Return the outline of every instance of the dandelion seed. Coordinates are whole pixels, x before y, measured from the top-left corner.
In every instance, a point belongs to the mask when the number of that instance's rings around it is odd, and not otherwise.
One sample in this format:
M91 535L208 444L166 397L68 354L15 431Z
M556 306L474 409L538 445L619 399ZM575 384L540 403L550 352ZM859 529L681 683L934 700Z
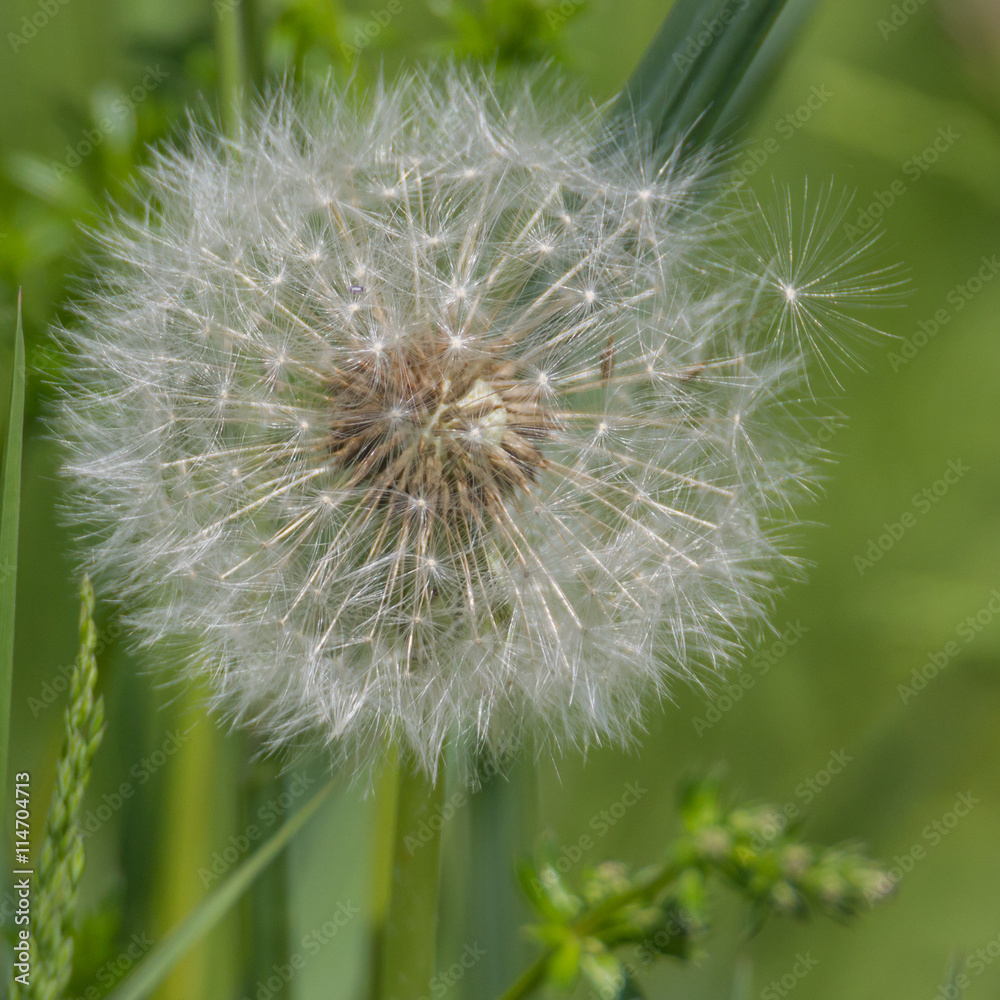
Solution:
M727 221L693 200L698 170L656 164L643 135L610 131L596 110L569 109L534 95L531 80L505 85L471 71L448 70L381 85L368 100L332 85L306 98L279 93L255 111L235 144L204 130L157 154L147 175L149 213L118 218L102 235L104 280L83 300L77 327L65 333L73 357L57 431L67 444L77 515L98 530L91 563L124 603L143 642L184 650L189 671L209 674L219 705L279 746L314 733L342 758L364 762L385 739L398 738L432 772L445 740L499 755L535 731L562 745L627 740L650 700L665 695L674 679L696 679L725 666L767 606L773 576L785 566L778 512L802 469L801 421L784 420L785 404L803 395L805 353L871 284L855 276L856 255L837 259L832 292L815 267L828 231L816 222L788 253L779 227L763 221L764 249L739 242L740 264L718 250Z

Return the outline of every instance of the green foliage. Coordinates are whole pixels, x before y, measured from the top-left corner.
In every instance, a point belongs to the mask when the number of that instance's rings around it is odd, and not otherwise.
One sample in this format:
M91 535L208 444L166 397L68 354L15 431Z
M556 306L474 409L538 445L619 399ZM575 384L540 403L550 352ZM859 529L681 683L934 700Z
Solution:
M998 455L994 393L1000 284L989 285L928 342L922 331L997 246L995 171L976 130L995 143L995 111L961 73L963 54L942 31L933 3L884 36L871 3L828 1L753 128L738 135L764 162L751 179L765 195L772 184L833 177L859 191L859 212L903 177L908 191L884 215L889 239L912 266L916 296L892 328L920 345L899 370L877 349L850 385L850 423L830 444L839 459L826 502L811 513L824 529L808 529L802 554L815 567L808 587L792 588L774 620L802 619L810 633L798 647L747 672L757 685L709 731L694 732L688 717L705 715L704 693L678 693L679 703L655 714L639 763L608 750L594 752L585 769L570 756L558 772L538 768L546 821L573 831L617 794L621 768L667 773L680 760L728 758L743 785L787 796L833 746L847 741L859 760L811 809L822 829L866 832L889 854L929 845L920 831L948 809L957 789L989 790L1000 762L996 732L1000 635L995 620L910 702L902 706L896 684L909 684L927 655L955 637L955 625L984 605L996 583ZM49 770L60 746L56 715L35 717L18 694L35 697L72 653L72 607L66 584L49 474L55 447L32 430L34 367L59 381L58 361L40 351L45 329L61 307L80 246L79 225L93 218L108 191L121 198L149 139L154 141L183 119L183 107L211 100L216 80L209 4L153 2L137 5L67 4L28 47L5 56L7 125L0 139L0 291L5 329L14 329L16 290L24 284L29 380L19 582L23 596L43 595L20 606L12 736L19 769ZM997 936L993 864L997 810L989 798L904 878L901 904L883 913L877 933L854 935L815 927L827 958L803 990L818 998L842 997L846 982L877 996L910 998L936 981L955 944L972 954ZM88 845L88 882L116 899L124 939L151 926L150 888L173 876L151 845L153 834L172 837L179 823L164 803L171 762ZM270 74L306 64L311 75L344 65L341 47L385 0L347 5L333 0L262 2L249 47ZM588 69L595 92L609 93L627 76L668 2L590 3L569 40L557 40L557 55ZM127 708L95 764L94 789L114 789L149 746L173 699L122 662L106 678ZM975 472L873 571L859 579L850 559L957 455L970 462ZM162 62L170 75L64 180L51 171L101 118L100 109L141 82L144 64ZM405 4L407 15L386 28L361 54L373 66L388 53L413 59L445 31L464 44L446 17L431 18L423 4ZM331 812L329 843L314 844L312 858L336 861L303 865L296 878L317 900L335 899L345 863L340 813ZM117 954L114 921L104 914L75 942L73 997L95 986L94 971ZM345 1000L351 984L331 946L294 983L295 995ZM957 123L963 139L916 184L899 171L944 126ZM836 96L787 141L774 127L824 81ZM662 812L638 811L614 844L623 851L661 836ZM723 996L724 962L716 961L675 994L695 1000ZM188 839L188 864L197 869L220 845L208 815ZM756 968L777 970L787 940L763 934L748 948ZM970 37L975 57L997 78L992 36L984 30ZM35 0L7 4L9 31L40 9ZM996 962L972 986L984 997L1000 986ZM0 396L9 381L10 338L0 336ZM465 926L441 944L444 961L461 951ZM353 825L366 809L358 794L343 805ZM476 881L453 854L454 879ZM66 659L56 659L52 636L66 637ZM674 943L698 949L701 930ZM491 862L505 876L509 858ZM243 996L235 979L225 996Z
M29 411L31 407L36 375L58 379L59 360L45 347L44 332L59 315L66 296L69 273L79 268L82 227L98 222L109 197L128 200L136 167L147 158L149 146L166 136L183 116L185 101L192 100L206 79L198 70L201 54L207 51L207 33L181 50L165 45L150 46L142 53L143 63L125 79L108 80L60 108L63 143L58 149L32 149L15 142L0 151L0 290L24 287Z
M94 592L89 580L85 578L81 586L80 649L70 681L69 704L65 713L65 743L57 766L56 777L37 866L29 951L31 969L27 988L15 979L11 982L10 1000L60 1000L70 979L73 954L73 929L78 889L84 866L84 847L79 825L83 796L90 777L91 765L104 732L104 700L96 694L97 668L95 652L98 640L93 616Z
M683 136L692 150L720 139L724 127L731 124L736 107L749 101L783 56L796 28L815 0L677 0L626 86L615 110L648 123L656 140L668 150Z
M562 41L565 27L588 6L589 0L428 0L428 9L451 29L452 36L438 47L441 51L453 56L476 59L504 65L551 59L561 60L567 55Z
M265 51L262 57L266 65L283 64L298 76L323 75L333 66L350 65L355 56L357 25L352 29L349 16L337 0L290 0L284 4L264 40Z
M204 898L172 932L155 946L130 975L110 996L115 1000L143 1000L156 990L189 949L205 937L230 910L283 850L326 800L335 784L333 778L321 786L304 805L300 808L218 886Z
M841 920L855 917L890 895L894 886L884 869L855 847L817 848L803 844L784 828L784 817L775 806L723 809L716 784L707 782L687 787L680 810L687 831L667 849L666 860L634 872L621 862L605 862L585 872L577 886L569 884L560 873L553 855L520 869L521 884L540 920L530 930L545 950L542 956L503 996L502 1000L526 996L543 984L570 991L582 977L599 996L622 1000L642 996L637 973L660 956L688 960L710 924L711 882L719 881L748 902L755 930L772 914L805 918L816 912Z

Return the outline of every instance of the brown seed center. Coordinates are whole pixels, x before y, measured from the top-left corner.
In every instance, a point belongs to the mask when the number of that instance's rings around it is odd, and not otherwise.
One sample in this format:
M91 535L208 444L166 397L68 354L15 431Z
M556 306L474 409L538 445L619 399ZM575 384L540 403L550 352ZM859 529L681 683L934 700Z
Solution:
M539 387L517 377L516 366L503 359L480 358L461 362L435 337L427 344L379 352L338 373L331 381L330 451L352 486L368 486L371 502L445 521L480 525L493 508L518 491L528 489L545 462L539 444L551 435L555 424L541 397Z

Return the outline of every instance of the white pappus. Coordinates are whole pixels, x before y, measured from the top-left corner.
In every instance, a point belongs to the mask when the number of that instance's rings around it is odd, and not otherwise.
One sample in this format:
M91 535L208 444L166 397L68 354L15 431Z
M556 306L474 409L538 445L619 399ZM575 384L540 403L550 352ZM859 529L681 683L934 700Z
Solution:
M190 672L209 675L218 705L276 746L318 736L343 758L363 762L386 740L396 739L432 773L446 739L491 755L507 752L529 731L572 746L628 738L648 701L667 694L674 678L696 679L723 667L761 617L786 556L780 543L788 498L805 477L806 351L843 302L866 293L866 279L802 271L784 215L758 228L778 245L750 247L731 218L702 196L704 164L655 161L640 130L608 126L598 108L581 109L556 86L451 67L379 83L366 95L334 83L305 96L280 88L255 108L234 140L201 126L158 151L140 183L145 209L116 212L102 233L97 277L78 304L78 320L60 333L71 356L56 429L66 447L75 516L92 530L87 563L124 604L140 641L178 652ZM834 271L850 269L854 253L836 258Z

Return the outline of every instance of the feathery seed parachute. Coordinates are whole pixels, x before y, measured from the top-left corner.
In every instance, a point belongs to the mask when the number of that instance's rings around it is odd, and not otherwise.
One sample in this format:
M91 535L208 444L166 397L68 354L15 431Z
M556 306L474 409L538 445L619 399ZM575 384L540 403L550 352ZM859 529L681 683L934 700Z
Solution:
M235 141L198 128L157 153L141 184L147 210L119 214L101 235L102 261L67 339L72 359L57 430L67 444L76 516L94 530L91 566L124 604L141 641L181 652L188 671L209 675L219 705L277 746L313 734L356 761L387 739L399 739L430 771L449 737L481 752L504 753L529 730L572 745L628 738L649 699L668 693L670 682L723 667L761 615L782 557L778 510L801 479L809 447L788 411L804 392L804 354L865 280L850 278L853 253L838 259L826 285L799 267L816 263L816 225L794 232L790 218L760 227L774 245L754 250L726 234L728 218L700 197L702 167L656 162L641 132L606 124L598 110L567 110L567 96L529 81L501 84L487 75L455 68L379 84L366 98L333 84L307 97L280 90L255 110Z

